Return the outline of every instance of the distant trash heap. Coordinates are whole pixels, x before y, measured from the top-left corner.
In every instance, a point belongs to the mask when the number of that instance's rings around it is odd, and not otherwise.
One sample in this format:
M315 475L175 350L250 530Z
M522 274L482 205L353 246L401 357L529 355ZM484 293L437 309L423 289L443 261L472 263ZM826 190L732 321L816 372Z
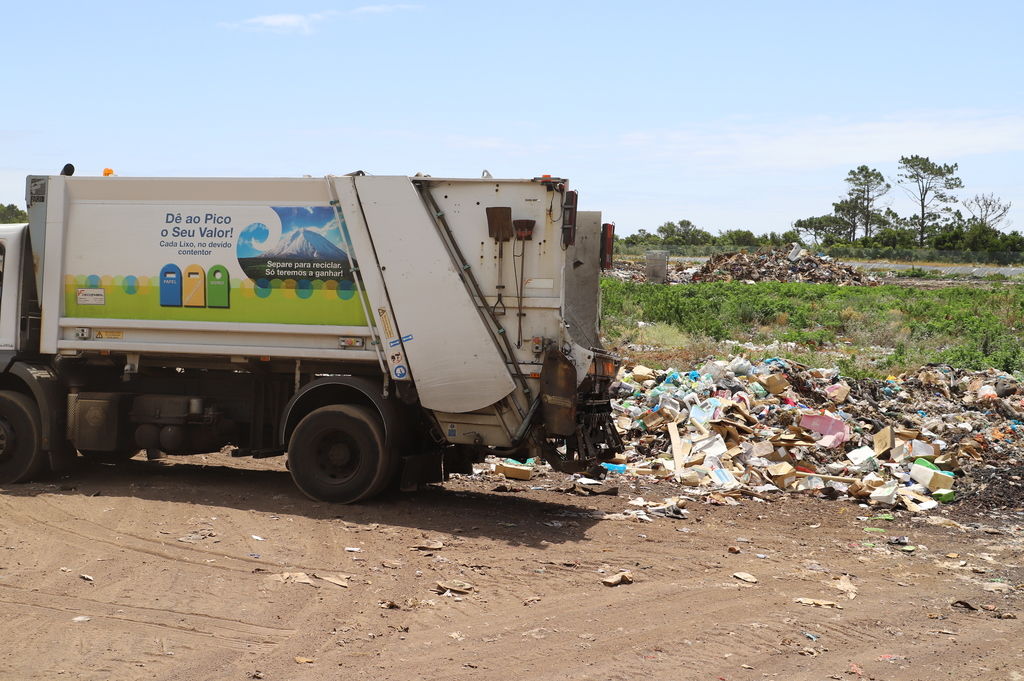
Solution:
M728 281L757 282L791 282L826 283L843 286L849 285L868 286L878 285L878 279L851 266L836 262L827 256L818 256L795 244L770 250L741 251L710 256L700 267L686 262L671 263L664 269L665 283L671 284ZM642 262L616 261L608 275L627 281L648 281L647 270Z
M826 256L816 256L794 243L790 246L764 251L727 253L711 256L702 267L692 274L691 281L696 282L731 281L770 282L799 282L865 286L878 285L876 279L850 266L838 263Z
M830 498L849 498L879 507L902 507L917 514L968 497L977 508L1015 508L1024 504L1018 448L1024 431L1020 385L1012 376L996 371L965 371L942 365L928 365L913 373L878 379L847 380L836 369L813 368L775 357L755 364L740 356L726 361L709 361L695 371L653 370L640 364L622 372L613 386L615 422L628 447L618 459L602 464L612 478L619 476L652 476L673 481L712 502L731 503L744 496L766 499L782 492L798 492Z

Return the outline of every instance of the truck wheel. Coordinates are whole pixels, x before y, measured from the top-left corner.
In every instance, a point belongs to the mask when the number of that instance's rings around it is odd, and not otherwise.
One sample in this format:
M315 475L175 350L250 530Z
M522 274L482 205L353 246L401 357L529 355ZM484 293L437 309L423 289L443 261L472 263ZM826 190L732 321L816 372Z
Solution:
M31 399L20 393L9 391L0 391L0 484L26 481L40 474L46 469L47 458L40 448L41 425L37 406Z
M384 488L395 469L393 456L386 450L384 429L376 410L360 405L330 405L313 410L299 422L292 434L288 449L288 467L295 483L306 495L316 500L340 503L352 503L376 494Z

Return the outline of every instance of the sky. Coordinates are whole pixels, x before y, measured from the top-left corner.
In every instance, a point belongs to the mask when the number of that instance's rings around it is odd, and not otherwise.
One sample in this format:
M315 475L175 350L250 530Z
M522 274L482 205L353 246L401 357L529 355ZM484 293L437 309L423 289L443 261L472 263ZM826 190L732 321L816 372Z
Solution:
M786 2L499 2L424 0L396 3L283 0L180 2L0 3L0 61L6 102L0 108L0 203L24 204L24 176L56 173L69 161L84 175L99 175L106 166L124 176L318 176L362 170L372 174L479 177L486 168L495 178L551 174L569 178L584 210L600 210L622 235L685 218L704 228L783 232L797 219L826 213L845 190L846 171L864 163L883 172L894 185L899 157L915 154L959 166L963 198L990 192L1013 204L1008 225L1024 231L1024 52L1018 41L1024 2ZM895 185L886 203L904 215L913 211L908 197Z

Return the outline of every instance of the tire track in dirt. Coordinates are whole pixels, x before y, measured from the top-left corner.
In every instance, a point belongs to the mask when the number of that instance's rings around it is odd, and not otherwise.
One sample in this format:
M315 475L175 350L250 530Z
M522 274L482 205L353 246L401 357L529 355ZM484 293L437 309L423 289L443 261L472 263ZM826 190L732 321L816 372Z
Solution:
M705 678L709 667L746 663L761 669L788 664L814 645L801 634L804 629L812 631L833 645L871 652L884 637L875 628L853 619L849 624L838 621L836 611L817 611L790 604L791 596L775 589L731 588L726 582L714 583L703 572L678 582L678 575L666 570L651 570L638 574L638 584L611 589L599 585L600 574L585 568L578 573L532 586L550 594L535 604L508 612L502 625L495 629L486 657L493 660L512 655L521 669L541 672L568 647L600 651L593 663L564 674L569 679L633 679L647 675L656 679L671 671L669 678ZM459 630L462 613L450 612L444 627ZM586 622L604 622L607 627L609 609L615 609L614 628L603 630ZM494 594L483 585L487 598L507 596L507 587ZM473 673L455 671L451 678L473 678ZM466 665L482 663L479 659L456 659ZM589 579L593 580L591 588L579 589ZM629 593L628 602L623 602L622 593ZM752 598L762 603L752 608ZM581 629L588 630L583 638L578 635Z
M307 571L330 571L332 568L319 568L290 564L281 564L249 557L235 556L178 542L166 542L112 529L96 522L74 515L44 500L40 500L56 514L62 514L62 518L43 519L24 509L16 509L5 499L4 518L10 519L20 517L44 527L51 531L72 537L79 548L89 548L98 543L187 565L236 572L251 573L257 567L279 571L285 569L299 569ZM228 563L206 562L209 556ZM19 529L26 529L25 524L19 524ZM188 556L197 555L197 559L193 560Z
M170 609L136 606L28 589L0 583L0 603L36 610L41 610L65 614L69 621L73 616L85 615L107 624L121 624L133 630L146 629L165 635L169 632L188 638L198 638L206 646L212 641L217 645L234 650L268 652L295 633L295 629L282 629L253 624L244 621Z

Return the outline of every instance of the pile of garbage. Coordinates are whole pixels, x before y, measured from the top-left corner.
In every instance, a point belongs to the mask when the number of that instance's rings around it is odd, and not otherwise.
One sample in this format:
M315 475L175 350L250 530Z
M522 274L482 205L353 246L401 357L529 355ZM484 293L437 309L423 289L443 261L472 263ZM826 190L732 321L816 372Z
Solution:
M694 370L653 370L640 364L620 371L611 402L617 427L628 446L616 460L602 464L609 476L653 476L678 483L692 496L703 496L716 503L734 503L743 496L765 499L782 492L800 492L832 498L848 498L882 507L902 507L917 514L965 498L978 507L1024 507L1024 486L1020 482L1019 444L1024 435L1024 395L1015 377L998 371L967 371L944 365L928 365L912 373L880 379L844 380L837 368L813 368L782 358L769 358L755 364L739 355L726 361L713 360Z
M826 256L819 256L811 253L796 243L786 247L749 253L742 251L711 256L697 271L691 274L689 280L695 282L737 281L752 282L789 282L828 283L843 286L847 285L870 286L879 284L876 279L853 267L839 263Z
M604 276L612 277L623 281L648 282L647 267L643 261L625 260L615 260L611 269L604 272ZM699 271L699 266L692 262L670 263L665 269L665 276L664 283L673 284L690 283L695 272Z

